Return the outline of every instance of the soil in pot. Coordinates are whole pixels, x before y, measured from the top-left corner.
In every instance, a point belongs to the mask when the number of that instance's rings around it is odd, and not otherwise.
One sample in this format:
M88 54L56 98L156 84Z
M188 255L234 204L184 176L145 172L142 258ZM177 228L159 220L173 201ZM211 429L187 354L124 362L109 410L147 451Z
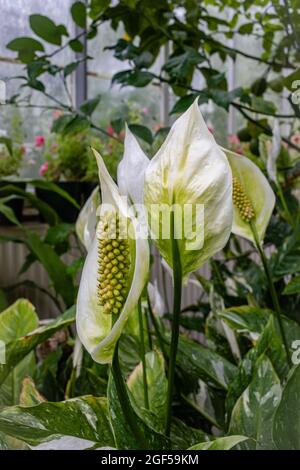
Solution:
M13 210L16 217L19 221L22 221L22 217L24 204L24 199L20 198L16 198L9 201L5 204ZM13 185L20 189L25 190L26 188L26 182L15 181L17 182L11 181L4 180L0 181L0 197L5 197L9 195L7 193L2 191L2 188L9 185ZM1 213L0 214L0 225L15 225Z
M63 222L70 223L75 223L77 219L79 213L79 209L75 207L72 203L59 194L53 191L39 188L36 188L36 193L37 197L41 199L54 209ZM81 206L82 202L82 182L68 182L57 182L57 187L58 186L65 191Z

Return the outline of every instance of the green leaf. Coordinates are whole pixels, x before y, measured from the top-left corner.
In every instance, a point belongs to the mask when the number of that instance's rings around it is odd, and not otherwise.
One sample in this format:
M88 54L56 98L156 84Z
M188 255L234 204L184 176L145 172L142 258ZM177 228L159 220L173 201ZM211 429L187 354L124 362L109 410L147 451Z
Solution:
M31 303L24 299L20 299L0 314L0 341L3 341L6 345L29 333L38 326L38 318L35 309ZM34 355L30 354L17 364L0 388L0 405L10 405L18 403L22 380L28 374L33 372L35 365Z
M211 385L221 389L227 390L228 386L231 382L236 373L237 369L236 366L231 363L220 355L198 343L182 335L180 335L177 358L177 367L179 368L184 380L192 380L197 383L199 378L209 385Z
M1 201L0 199L0 213L4 215L8 220L14 224L19 225L20 225L20 223L16 217L12 208L8 207L5 203L2 202L4 198L3 197Z
M87 18L86 10L86 6L83 2L79 1L76 1L71 7L71 13L73 20L76 24L77 25L82 28L85 28L86 24L86 16Z
M18 338L27 334L38 326L38 318L34 307L28 300L24 299L20 299L0 314L0 339L6 343L13 341Z
M254 95L259 96L261 96L266 90L268 85L266 79L263 77L256 79L251 86L251 91Z
M246 23L242 25L241 25L238 30L238 33L243 35L247 34L248 35L252 33L254 25L254 23Z
M285 287L283 293L283 295L290 295L299 294L300 292L300 275L292 279Z
M9 138L2 136L0 138L0 143L5 145L11 157L13 154L13 147L12 140Z
M286 355L282 340L278 323L274 316L272 315L257 342L255 347L250 350L243 359L232 382L229 387L227 398L226 408L229 415L236 401L252 380L254 371L255 364L259 357L264 354L269 358L277 374L281 380L285 379L289 369ZM300 337L300 326L294 321L282 315L282 319L291 355L293 354L293 345Z
M32 194L16 186L8 184L8 185L2 188L1 187L1 192L13 195L16 194L21 198L29 201L31 205L39 210L40 214L42 214L46 221L50 225L54 225L58 223L58 217L54 209L53 209L46 203ZM13 219L9 219L15 223L19 224L19 223L14 216Z
M41 180L34 180L30 181L30 184L37 188L52 191L58 194L75 206L76 208L80 209L79 205L74 198L72 198L68 192L64 190L59 186L52 182L45 181Z
M64 137L68 135L73 134L79 133L84 131L88 128L90 127L90 123L86 117L78 115L75 115L64 127L62 131L62 134Z
M118 83L123 85L139 87L144 87L150 83L153 80L154 76L153 74L147 71L144 71L137 69L133 70L126 70L118 73L114 75L112 79L112 83Z
M35 57L37 51L44 52L44 47L42 43L32 38L28 37L20 37L15 39L8 43L6 47L11 50L18 52L19 59L24 63L28 63L32 61Z
M66 126L67 125L74 119L75 115L71 114L63 114L63 115L54 120L52 125L51 132L56 133L63 133L64 130Z
M64 26L63 25L57 26L51 19L46 16L37 14L34 14L29 17L30 26L34 33L41 38L50 43L55 45L60 46L62 42L62 35L68 35Z
M198 95L197 93L193 93L193 94L186 95L182 97L177 101L173 107L170 112L170 115L178 113L181 113L187 110L195 100Z
M251 382L235 405L231 417L229 432L233 434L245 435L254 439L256 443L255 445L251 442L245 444L246 448L251 449L255 448L259 450L271 450L275 447L272 438L272 423L274 414L281 398L281 388L280 381L269 359L263 354L255 364L254 374Z
M110 4L110 0L91 0L91 4L90 9L91 7L90 15L92 19L96 19L105 9L109 7Z
M244 306L236 307L232 307L227 309L221 313L221 318L234 330L238 333L246 336L252 340L256 340L262 332L268 321L270 316L270 315L274 314L269 310L246 305Z
M273 438L277 448L281 450L300 450L300 410L299 406L300 394L300 366L298 365L291 371L286 384L283 390L281 401L276 411L273 423Z
M239 98L243 94L243 90L239 86L239 88L233 90L229 92L221 89L220 88L216 89L210 89L209 92L211 99L219 106L223 108L228 111L229 109L230 104L236 99L234 98Z
M49 228L45 237L44 241L49 244L53 246L55 246L63 243L67 241L72 233L74 233L74 226L71 224L63 223L59 223L61 224L57 224L54 226Z
M291 91L295 91L295 88L293 87L293 83L298 80L300 80L300 68L299 68L287 76L283 79L283 82L286 88L287 88Z
M82 42L78 39L72 39L74 40L70 40L68 44L73 51L77 53L82 53L84 50L84 46Z
M146 354L146 365L147 381L149 401L149 409L154 414L157 419L157 421L160 425L158 431L163 432L165 419L167 390L167 379L165 373L164 360L162 354L157 351L152 351ZM143 385L143 368L142 363L139 363L128 379L127 384L130 391L136 403L140 409L145 408Z
M146 142L150 145L151 145L153 141L153 137L151 131L147 127L137 124L131 124L130 123L129 128L132 132L135 135Z
M156 450L161 450L166 448L166 440L164 436L151 429L141 418L136 412L133 407L133 403L131 401L131 411L135 417L135 421L139 430L140 437L135 436L122 410L117 392L115 382L112 374L110 374L108 385L108 401L110 416L116 443L119 449L128 450L146 449L145 448Z
M80 110L85 114L88 116L91 116L96 109L101 99L101 95L98 95L94 98L86 101L80 106Z
M75 308L72 307L56 320L46 325L37 329L30 333L7 344L6 351L6 364L0 364L0 386L15 366L25 357L39 344L43 342L55 334L56 331L66 328L74 322L75 318Z
M72 437L87 440L86 448L90 448L97 444L103 446L113 446L114 442L107 411L107 402L105 398L98 398L90 396L85 396L58 403L46 402L41 403L35 406L23 407L8 407L0 412L0 430L9 435L22 440L32 445L37 445L51 439L64 439L67 437Z
M272 115L276 113L276 107L273 102L265 100L258 96L256 96L252 98L251 102L252 108L258 112L260 112Z
M213 441L199 443L189 448L189 450L222 450L220 451L226 450L230 450L242 442L243 442L250 439L249 438L245 436L237 435L231 435L233 436L228 436L219 438Z
M44 267L53 283L56 292L61 295L66 304L67 307L73 305L75 296L75 291L71 276L67 273L65 265L50 245L43 242L36 233L28 231L26 233L25 242L29 250L37 257Z
M187 48L187 50L180 54L172 56L165 64L163 68L169 75L170 77L182 80L186 79L190 80L192 77L195 65L203 62L206 60L205 56L201 55L196 49L192 48Z
M186 424L182 421L177 418L173 418L171 424L171 437L172 449L184 450L189 448L192 445L196 445L200 441L209 441L211 438L211 436L200 429L196 429Z

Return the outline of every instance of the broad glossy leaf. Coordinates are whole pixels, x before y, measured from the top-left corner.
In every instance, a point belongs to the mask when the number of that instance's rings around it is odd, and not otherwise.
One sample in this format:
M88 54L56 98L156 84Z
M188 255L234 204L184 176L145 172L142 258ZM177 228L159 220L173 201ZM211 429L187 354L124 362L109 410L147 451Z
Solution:
M33 331L29 334L9 343L8 344L6 350L6 364L0 365L0 385L3 383L13 368L39 344L49 338L57 331L67 327L75 321L75 309L72 307L56 320L42 327L40 327Z
M146 354L146 369L150 411L157 417L160 424L160 431L163 432L163 427L165 420L167 389L167 380L165 370L163 355L157 351L152 351ZM129 389L132 394L135 401L139 408L145 408L143 388L143 368L142 363L139 363L128 379L127 384Z
M269 359L263 354L256 363L252 380L235 405L232 414L229 429L229 433L242 435L250 437L255 440L255 444L251 442L245 443L245 447L249 449L270 450L274 448L274 444L272 438L272 422L275 411L281 399L281 388L280 381Z
M116 443L118 449L129 449L127 450L148 449L161 450L167 447L166 438L149 427L149 419L147 420L147 424L143 421L134 408L134 404L131 400L131 409L140 435L139 437L134 434L123 412L118 396L114 379L111 373L109 378L108 389L108 400L110 416Z
M38 318L34 307L28 300L24 299L20 299L1 313L0 316L0 339L6 343L16 340L18 338L27 334L38 326Z
M273 423L273 438L277 448L281 450L300 450L300 410L299 406L300 396L300 367L298 364L291 372L282 393L282 399L276 411Z
M300 292L300 275L292 279L286 286L283 292L283 295L290 295L299 294Z
M263 330L269 319L270 315L272 315L272 311L246 305L244 306L236 307L232 307L227 309L221 313L222 319L234 330L238 333L244 335L248 337L252 340L256 340Z
M73 284L72 277L68 274L66 266L50 245L43 242L36 233L27 231L25 240L26 246L30 249L43 265L53 283L56 292L60 294L68 308L73 305L75 297L75 289Z
M177 365L184 378L185 374L191 379L197 382L199 378L209 385L214 385L215 387L227 390L228 386L235 375L237 370L236 366L215 352L192 340L182 335L180 335L177 358Z
M171 439L172 449L183 450L188 449L192 445L196 445L199 441L203 442L204 441L209 441L211 438L211 436L200 429L197 429L189 426L182 421L176 418L174 418L171 423Z
M38 318L34 307L28 300L20 299L7 309L0 314L0 340L2 341L7 345L12 342L34 330L38 325ZM35 366L35 359L33 354L30 353L20 361L13 369L6 379L1 385L0 390L0 405L9 405L18 404L22 381L25 376L33 373Z
M277 374L281 380L285 379L289 369L285 351L282 341L278 324L273 315L272 315L257 342L255 347L250 350L243 359L238 368L235 376L229 387L226 406L229 417L234 405L242 393L250 383L253 377L254 369L256 362L263 353L269 358ZM300 338L300 328L298 324L286 317L282 317L283 322L291 355L293 352L292 346L294 342Z
M213 441L199 443L189 448L189 450L219 450L223 451L226 450L230 450L242 442L243 442L249 439L248 437L239 435L231 435L233 436L228 436L219 438Z
M90 441L90 448L96 443L102 446L114 446L114 441L108 416L107 406L107 402L105 398L98 398L90 396L86 396L57 403L49 402L44 402L35 406L23 407L8 407L0 412L0 430L5 433L22 440L32 445L36 445L49 440L62 438L70 436Z

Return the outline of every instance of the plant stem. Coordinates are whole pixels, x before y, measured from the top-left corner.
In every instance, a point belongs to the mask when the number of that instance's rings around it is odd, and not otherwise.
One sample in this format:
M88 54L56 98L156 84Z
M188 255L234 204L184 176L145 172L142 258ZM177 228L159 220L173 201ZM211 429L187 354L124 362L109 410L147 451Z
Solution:
M153 311L152 308L149 296L148 294L147 298L149 314L150 314L150 318L152 322L154 329L154 331L158 341L160 347L165 359L167 359L167 355L165 351L165 347L164 343L168 344L166 340L164 339L159 326L157 320Z
M287 220L293 228L295 226L294 222L288 207L282 190L280 183L277 184L278 195L282 205Z
M125 382L121 371L118 354L118 343L116 343L112 364L112 372L115 383L116 388L119 401L125 418L132 432L135 437L137 442L141 443L141 449L147 449L148 447L146 444L143 433L139 428L139 426L137 422L137 418L132 408L128 394Z
M177 242L175 238L174 210L171 213L171 235L172 251L173 273L173 307L172 330L170 349L168 373L167 408L165 426L165 432L166 436L170 437L171 419L172 403L174 383L176 359L178 344L179 334L181 305L182 287L182 270L179 251Z
M145 346L144 329L142 311L141 304L141 300L139 300L138 305L139 331L140 329L140 352L142 364L143 374L144 400L145 408L149 410L149 398L148 391L147 378L146 359Z
M275 287L273 282L272 277L267 259L263 249L260 243L255 224L253 221L250 221L250 225L255 242L257 249L261 259L267 280L269 287L273 305L276 315L282 339L286 353L287 357L288 364L291 369L292 363L291 359L287 340L281 315L281 310L278 298Z

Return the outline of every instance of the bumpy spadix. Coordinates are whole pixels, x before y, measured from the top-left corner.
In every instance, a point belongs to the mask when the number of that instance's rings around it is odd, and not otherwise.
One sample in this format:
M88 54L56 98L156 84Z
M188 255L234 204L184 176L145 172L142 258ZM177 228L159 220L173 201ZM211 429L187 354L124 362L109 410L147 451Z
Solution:
M115 345L120 336L129 316L135 309L147 278L149 266L149 250L147 240L138 237L138 222L128 208L126 201L120 196L118 188L110 176L100 155L94 151L98 163L102 200L99 212L99 219L95 236L87 256L81 279L77 303L77 328L80 339L95 361L102 363L111 362Z
M169 238L162 236L163 212L167 213L173 205L177 207L174 213L174 222L183 274L184 276L198 268L218 251L224 247L230 235L232 223L232 180L230 168L227 159L209 131L200 112L197 101L174 123L162 147L150 162L145 174L144 200L149 214L151 234L165 260L172 268L172 245ZM183 218L188 206L192 213L188 222ZM161 213L152 209L153 205L161 206Z
M224 149L232 171L233 179L233 194L234 214L232 232L254 242L252 230L251 231L250 222L254 223L260 240L262 241L272 213L275 205L275 196L271 187L266 178L259 168L248 158L239 154Z

